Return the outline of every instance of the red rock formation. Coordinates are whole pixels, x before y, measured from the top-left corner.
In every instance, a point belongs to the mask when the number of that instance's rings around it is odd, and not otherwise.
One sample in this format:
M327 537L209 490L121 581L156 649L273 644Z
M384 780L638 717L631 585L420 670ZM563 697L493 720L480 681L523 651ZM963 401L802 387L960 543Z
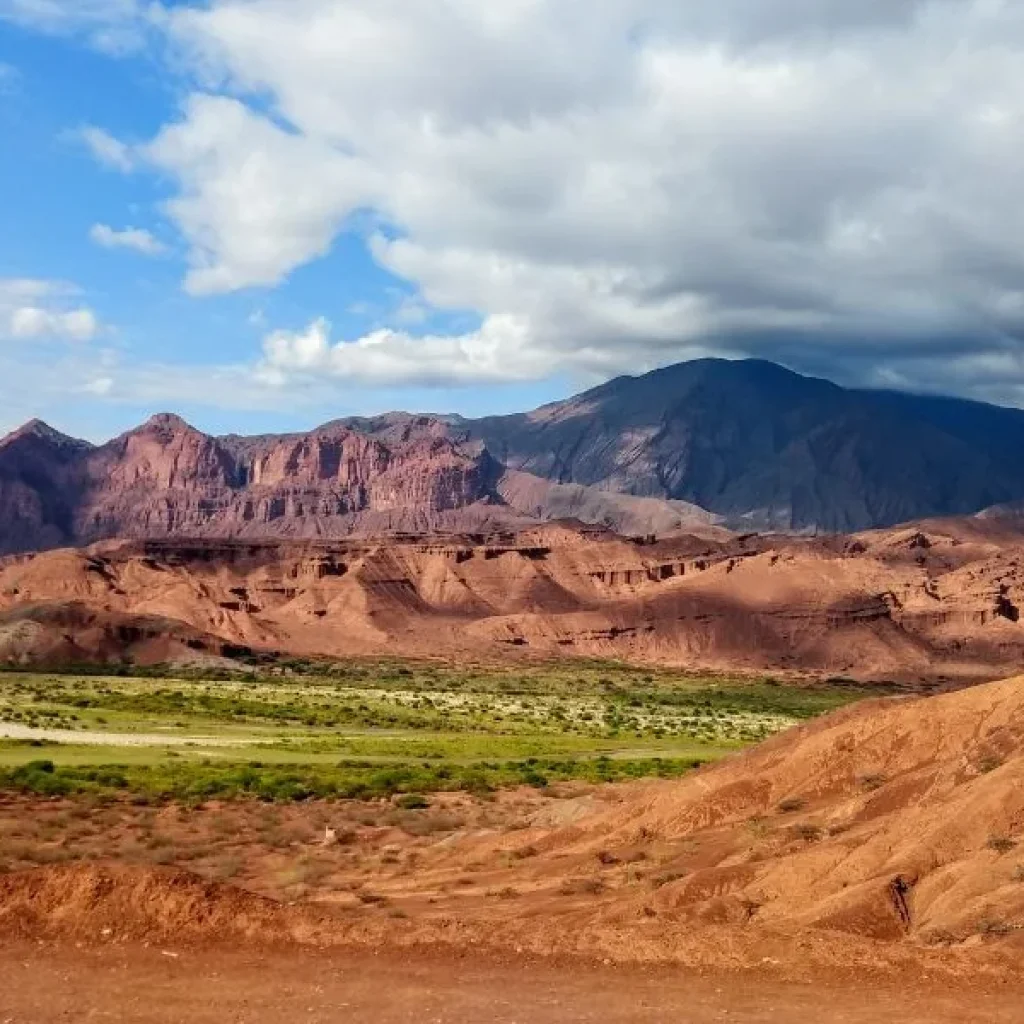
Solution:
M430 532L522 527L568 511L609 525L708 523L712 517L681 503L661 515L660 503L622 496L617 501L588 495L586 488L574 488L571 502L558 492L567 490L537 479L527 488L501 486L504 470L479 442L468 441L443 422L427 417L392 417L385 421L339 421L305 434L248 438L207 436L176 416L164 414L98 448L67 437L36 421L0 442L0 553L88 543L110 538L206 537L215 538L339 538L355 533ZM645 506L639 516L632 506ZM528 491L531 500L517 500Z
M970 681L1005 674L1024 660L1024 536L999 528L987 537L974 521L823 540L776 537L710 539L679 537L654 543L631 542L596 528L580 530L556 524L508 534L423 539L396 537L297 542L182 540L120 542L0 560L0 660L48 660L73 640L78 660L110 658L120 636L130 657L168 660L168 650L154 646L154 620L178 625L162 632L183 651L191 640L216 656L241 647L325 656L404 654L417 656L502 657L514 652L548 658L572 654L730 670L807 672L879 679Z

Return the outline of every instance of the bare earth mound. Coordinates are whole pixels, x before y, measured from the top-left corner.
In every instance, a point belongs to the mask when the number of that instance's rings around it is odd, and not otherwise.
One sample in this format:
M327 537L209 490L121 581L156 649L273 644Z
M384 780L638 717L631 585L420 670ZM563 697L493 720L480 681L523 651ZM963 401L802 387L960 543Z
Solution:
M116 937L116 941L193 943L200 942L270 942L299 938L304 932L295 929L286 909L266 898L204 880L189 872L108 865L89 865L0 875L0 927L5 935L31 937L42 935L68 940Z
M902 976L1019 980L1024 929L1024 677L940 697L876 701L792 732L681 782L624 785L554 802L512 825L468 828L440 838L401 839L397 829L354 830L342 852L324 851L324 871L348 872L350 888L306 889L302 906L289 907L228 887L207 884L188 873L96 866L49 868L6 876L0 883L0 923L5 934L83 936L108 934L112 940L294 942L323 946L404 946L578 955L623 963L676 963L709 970L756 968L807 981L819 972L899 971Z
M470 837L420 864L414 881L381 882L380 892L397 895L410 887L441 892L467 862L494 864L479 883L496 892L514 888L517 898L461 915L447 926L473 942L510 944L539 952L586 952L618 959L669 960L716 967L777 962L798 973L814 970L814 964L1016 973L1024 936L1024 677L941 697L873 702L780 737L759 748L681 782L626 786L616 800L559 829L546 820L512 838Z

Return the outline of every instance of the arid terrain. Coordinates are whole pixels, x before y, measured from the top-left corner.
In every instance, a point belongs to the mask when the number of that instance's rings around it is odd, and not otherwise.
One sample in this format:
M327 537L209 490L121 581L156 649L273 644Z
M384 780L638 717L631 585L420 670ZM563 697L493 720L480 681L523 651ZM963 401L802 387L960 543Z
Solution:
M0 442L0 758L0 968L0 1020L134 1019L257 1020L329 1019L344 1005L354 1020L658 1020L685 1011L691 1020L1018 1021L1024 995L1024 678L1024 530L1009 491L974 489L970 507L1009 497L1005 508L842 534L735 533L741 523L887 522L905 507L946 508L886 477L860 510L833 495L793 508L752 470L741 490L700 491L738 452L689 453L688 484L664 460L663 439L644 433L643 379L505 422L397 415L332 423L307 435L212 438L165 415L101 447L78 442L35 421ZM775 458L828 430L826 408L815 397ZM629 452L609 440L618 425L636 429ZM850 411L889 400L846 393ZM691 395L698 400L718 370L705 367ZM828 458L815 465L823 487L838 469ZM712 513L682 497L706 492Z
M438 1024L522 1024L659 1024L668 1019L698 1024L727 1021L745 1024L791 1024L795 1021L827 1020L832 1024L869 1024L893 1020L913 1024L1018 1024L1021 992L1012 988L993 991L982 985L949 986L915 979L913 985L874 979L869 988L853 980L824 977L816 986L789 984L762 975L692 974L664 968L629 969L517 957L502 958L403 952L399 955L225 950L178 951L151 947L86 949L34 944L0 945L0 967L4 980L0 1009L16 1022L128 1020L142 1024L217 1024L226 1019L243 1024L328 1024L340 1020L387 1024L429 1021Z
M905 1012L908 1020L1014 1020L1024 928L1024 757L1024 680L1015 678L937 697L871 699L788 732L682 780L595 787L577 783L479 796L443 793L420 802L377 800L268 805L242 801L193 807L9 795L0 806L0 925L7 942L98 943L130 976L166 972L150 949L185 957L209 945L296 951L336 952L340 964L360 950L382 955L383 972L402 948L440 952L438 975L466 951L498 958L496 971L519 971L522 956L568 957L625 971L638 996L648 984L637 970L656 965L684 970L676 979L733 973L729 999L710 1003L706 1020L731 1008L752 1021L794 1019L744 1002L742 983L777 994L788 1014L834 985L851 1022L872 1005L841 994L855 978L877 977L876 1012ZM85 986L80 953L63 953L68 984ZM635 1007L613 1019L644 1020Z
M0 357L0 1024L1024 1024L1024 0L0 0Z
M496 660L584 656L696 668L803 673L938 684L991 679L1014 672L1024 656L1024 535L1012 520L968 519L927 522L889 530L825 538L683 534L660 540L628 540L597 527L554 523L519 532L473 536L368 538L329 542L127 541L11 557L0 562L0 660L17 665L106 662L198 664L276 654L329 657L389 653L425 657Z

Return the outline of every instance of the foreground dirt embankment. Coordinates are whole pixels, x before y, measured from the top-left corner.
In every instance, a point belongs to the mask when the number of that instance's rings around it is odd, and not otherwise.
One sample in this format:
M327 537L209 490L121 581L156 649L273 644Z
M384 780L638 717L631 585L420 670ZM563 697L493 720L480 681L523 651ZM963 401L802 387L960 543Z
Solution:
M59 829L72 827L66 810L46 828L49 858L71 862L0 875L0 933L25 937L101 939L110 943L213 942L289 943L315 947L430 947L511 954L568 955L624 964L675 964L707 970L769 969L782 978L811 981L822 971L872 972L917 979L1020 981L1024 935L1024 679L1017 678L936 698L871 701L783 735L749 752L678 782L646 783L544 797L509 794L451 817L461 796L428 812L401 811L351 818L331 846L319 846L315 832L281 843L281 821L257 834L243 816L267 813L245 806L204 811L125 809L161 829L195 833L207 813L220 835L248 828L249 838L232 846L231 886L204 880L194 872L199 856L148 833L164 867L140 867L137 840L124 855L135 864L75 863L76 847L60 844ZM350 807L293 808L295 818L352 815ZM14 804L12 821L24 818L25 808Z

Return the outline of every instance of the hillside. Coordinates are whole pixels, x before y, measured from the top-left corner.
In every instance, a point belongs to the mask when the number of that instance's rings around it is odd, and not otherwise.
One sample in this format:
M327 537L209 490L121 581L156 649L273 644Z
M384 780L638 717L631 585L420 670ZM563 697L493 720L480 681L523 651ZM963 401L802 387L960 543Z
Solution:
M509 467L554 480L647 497L685 500L713 512L738 529L848 531L895 524L924 517L971 514L992 505L1024 497L1024 412L960 400L844 389L827 381L801 376L768 362L703 360L674 365L643 376L620 378L573 398L522 415L481 419L468 425L471 435L484 441L494 456Z
M713 524L713 516L687 504L608 495L581 486L571 490L525 474L508 475L480 443L450 433L440 420L414 416L386 431L362 430L338 421L306 434L244 438L208 436L174 415L163 414L103 445L94 446L63 435L36 420L0 441L0 553L14 553L117 538L164 538L338 539L345 536L520 529L567 514L622 530L665 531Z
M395 654L494 658L584 656L717 669L796 672L939 683L989 679L1014 670L1024 658L1024 536L1001 521L954 520L828 539L681 535L657 542L629 541L603 530L551 525L515 533L437 538L353 538L334 542L179 540L105 543L82 550L61 550L0 561L0 659L17 664L130 659L144 664L263 651L329 656Z

